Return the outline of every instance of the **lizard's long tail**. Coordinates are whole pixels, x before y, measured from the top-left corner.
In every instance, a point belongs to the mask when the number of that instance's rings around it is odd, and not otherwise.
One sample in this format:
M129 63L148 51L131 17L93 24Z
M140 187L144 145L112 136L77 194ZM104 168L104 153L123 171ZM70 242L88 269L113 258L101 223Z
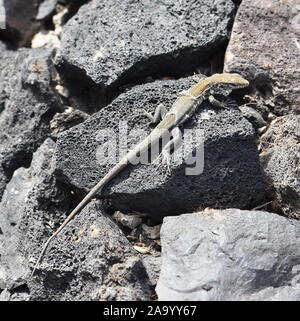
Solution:
M148 136L140 143L121 159L121 161L114 166L99 182L84 198L71 213L62 224L54 234L48 239L43 248L40 254L32 273L31 272L31 277L33 276L40 263L45 252L49 244L61 231L69 222L75 215L79 213L94 196L114 177L123 170L127 166L129 162L133 160L135 156L142 153L149 148L150 144L158 140L164 133L168 131L168 127L164 128L158 128L158 126L150 133L152 134Z
M41 261L45 252L48 247L50 243L62 230L74 217L77 214L85 207L96 194L97 193L101 192L102 188L111 180L111 174L110 176L108 172L99 182L84 198L76 207L57 230L46 242L40 254L33 270L31 274L31 278L33 276ZM115 174L117 174L121 171L127 166L127 162L120 162L114 166L112 170L113 170Z

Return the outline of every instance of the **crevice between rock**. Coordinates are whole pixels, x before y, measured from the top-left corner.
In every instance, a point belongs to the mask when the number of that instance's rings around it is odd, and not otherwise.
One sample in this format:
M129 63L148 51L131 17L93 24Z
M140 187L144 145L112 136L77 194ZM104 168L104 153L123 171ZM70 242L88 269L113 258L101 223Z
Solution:
M70 94L69 101L70 105L90 114L94 113L98 111L109 104L122 93L135 86L161 79L172 78L178 79L199 73L209 76L215 73L219 73L223 71L224 58L228 40L221 45L216 47L212 46L208 49L202 48L189 48L162 55L153 56L148 59L140 61L125 72L114 82L108 86L99 86L88 76L84 70L70 64L65 61L61 62L56 66L62 80L64 87L66 87Z

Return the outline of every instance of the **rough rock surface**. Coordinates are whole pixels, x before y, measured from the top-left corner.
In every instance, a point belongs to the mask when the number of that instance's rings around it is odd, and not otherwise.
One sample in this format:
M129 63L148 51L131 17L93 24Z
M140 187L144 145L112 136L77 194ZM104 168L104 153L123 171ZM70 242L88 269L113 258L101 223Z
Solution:
M49 138L38 150L34 155L30 169L21 168L16 171L5 192L0 207L0 226L2 233L0 237L0 284L3 291L2 300L147 300L152 296L157 276L154 271L158 270L159 260L150 261L144 264L142 258L132 247L124 235L108 216L102 215L97 202L91 204L72 222L67 227L51 245L45 256L41 266L33 279L28 279L29 274L38 256L45 239L57 228L57 223L63 219L73 205L71 201L71 196L57 185L53 176L53 164L51 159L55 145ZM151 275L149 280L147 267Z
M156 286L158 281L161 268L161 256L158 256L147 255L143 256L143 262L144 264L149 277L149 281L152 286L153 286L154 290Z
M174 161L171 165L171 175L167 172L166 167L148 164L130 165L125 169L103 189L102 194L113 194L112 202L116 209L127 211L133 210L150 213L152 218L156 220L166 215L172 215L207 207L228 207L251 208L263 202L264 196L264 188L253 128L236 107L231 110L214 108L209 104L203 104L196 115L186 124L185 129L195 130L203 129L205 138L204 149L204 172L199 175L185 175L186 164ZM128 136L128 148L141 139L139 130L144 130L144 134L149 133L148 119L141 114L144 109L153 113L158 103L163 103L168 109L180 92L191 86L194 82L191 77L174 81L159 81L136 87L115 99L111 104L92 116L85 122L61 134L58 138L56 156L57 169L56 174L59 179L82 190L89 191L112 167L116 160L113 150L115 142L121 137ZM103 159L99 158L100 151L104 149L105 143L111 152ZM200 150L201 141L198 136L192 150ZM189 134L184 134L183 145L191 146L186 140ZM119 146L117 146L115 155L119 156ZM102 130L109 137L104 137ZM199 151L197 158L201 159Z
M267 123L263 118L261 114L256 110L246 105L244 105L239 107L244 117L251 123L255 130L267 125Z
M243 211L235 209L227 210L215 210L165 218L161 232L163 253L162 254L162 269L156 290L160 300L198 300L202 301L227 300L300 300L300 287L299 283L300 271L300 223L271 213L259 211Z
M50 166L50 161L54 153L55 143L48 138L44 143L34 154L30 169L20 168L15 171L13 176L6 189L0 204L0 228L2 232L0 239L1 244L0 249L0 284L10 292L11 299L18 299L22 296L29 297L29 291L26 279L29 273L28 259L32 258L32 253L36 254L41 243L41 237L45 231L41 224L42 221L48 219L49 224L49 217L43 212L47 209L52 211L51 216L57 214L57 210L51 203L51 198L58 200ZM65 209L62 202L60 202L61 212ZM28 232L32 237L26 237ZM28 253L24 252L25 248Z
M241 74L251 81L253 86L253 91L264 99L264 103L268 105L272 111L279 115L283 115L293 111L299 112L300 100L300 88L299 84L300 74L299 56L300 44L300 11L299 0L276 1L270 0L243 0L239 8L233 28L231 38L225 58L224 71L231 72L237 72Z
M154 293L153 287L142 259L110 217L101 213L100 202L92 202L82 211L52 243L35 278L29 284L32 295L32 300L120 300L149 300Z
M0 130L0 200L6 184L12 175L14 170L22 166L29 166L33 152L45 139L50 133L50 128L49 123L54 114L61 108L57 95L52 88L53 74L54 72L51 57L51 50L41 49L32 50L26 49L22 49L17 52L6 50L4 44L1 44L0 63Z
M81 102L86 91L90 92L95 85L101 87L111 86L115 88L126 84L142 82L148 76L178 75L193 71L203 62L209 58L227 43L230 28L235 10L235 6L231 1L211 0L192 1L186 0L177 1L169 0L162 1L158 0L135 1L127 0L122 1L116 5L114 0L93 0L82 6L76 15L66 25L62 34L61 51L57 58L57 65L64 75L65 80ZM95 101L88 101L89 108L100 106L99 98Z
M201 135L191 141L186 131L183 138L193 156L201 151L202 139L200 129L204 131L204 173L189 177L184 171L190 166L172 161L169 173L164 164L130 166L105 187L102 194L111 194L111 201L92 201L51 243L34 277L29 278L43 245L96 182L108 172L118 159L118 145L116 158L112 152L119 135L128 149L151 131L141 111L153 112L160 102L169 108L179 93L194 83L193 78L182 78L197 73L208 75L223 71L224 55L239 0L143 0L124 0L117 4L110 0L4 0L7 9L7 29L0 31L0 301L45 300L156 300L155 290L161 267L159 225L162 216L199 211L208 207L220 210L167 218L162 229L164 254L163 271L157 288L160 298L212 300L299 300L299 223L289 218L299 218L299 118L285 115L292 111L299 112L299 65L296 57L300 47L300 9L298 0L274 1L243 0L234 26L225 62L225 70L238 72L251 81L250 90L238 91L230 97L243 108L226 101L228 109L216 108L206 102L184 128ZM250 209L263 204L268 200L273 201L267 209L288 216L283 218L271 213L220 209L231 207ZM108 213L121 210L123 225L113 222ZM254 128L262 146L261 162L265 173L261 173ZM48 46L53 49L33 49L40 46ZM278 114L286 116L273 121ZM266 134L260 137L272 121ZM265 201L265 184L268 193Z
M71 108L67 108L64 112L55 114L53 118L50 122L50 127L52 132L55 136L60 133L68 129L81 123L90 117L89 116L89 115L79 110Z
M279 117L275 123L271 125L267 132L261 138L263 148L263 152L260 155L266 179L269 198L273 200L272 205L276 211L280 212L286 216L300 219L300 115L288 115L290 116Z

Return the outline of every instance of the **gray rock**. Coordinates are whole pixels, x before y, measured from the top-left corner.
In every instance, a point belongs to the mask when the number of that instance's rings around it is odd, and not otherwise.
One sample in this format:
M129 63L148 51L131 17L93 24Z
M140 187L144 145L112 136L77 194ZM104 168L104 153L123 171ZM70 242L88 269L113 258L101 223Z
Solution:
M228 209L226 210L214 210L165 218L161 231L162 243L162 267L156 291L160 300L197 300L201 301L238 300L293 300L300 301L300 287L299 283L300 271L300 223L272 213L257 211L243 211L236 209Z
M140 216L138 215L133 214L129 215L124 214L119 211L116 211L113 215L113 219L125 227L127 227L133 230L134 229L142 223L142 220Z
M68 129L81 123L86 120L89 116L89 115L79 110L73 108L69 108L64 111L65 112L55 114L51 121L50 122L50 127L53 134L55 136L60 133Z
M142 227L143 232L147 238L154 240L158 239L160 238L160 234L161 224L154 226L149 226L145 224L143 224Z
M0 268L0 291L1 291L6 288L6 284L5 282L6 278L5 275L5 271L2 265ZM1 233L3 234L3 230Z
M153 286L150 281L142 259L132 247L130 243L112 220L101 212L100 202L93 201L65 228L51 244L34 279L29 281L29 285L31 292L31 300L100 300L149 300L153 292Z
M300 89L299 85L300 71L300 67L297 54L295 52L299 53L300 44L299 39L300 25L299 21L300 15L299 0L276 1L270 0L244 0L241 4L235 19L230 41L225 58L224 67L224 71L229 72L237 72L241 74L252 83L252 96L257 97L258 101L268 106L275 114L284 115L290 112L299 110L300 98Z
M260 128L267 125L267 123L263 118L261 114L256 110L254 108L243 105L239 107L243 115L253 126L256 130L259 128Z
M161 261L162 261L160 256L146 255L144 255L143 258L143 262L146 269L147 273L149 277L149 281L153 288L156 286L159 278L159 276L161 269ZM154 293L156 292L154 291L153 291Z
M44 180L48 180L47 175L49 175L49 161L54 153L55 143L48 138L43 145L34 154L32 163L30 169L20 168L15 171L13 177L7 186L0 204L0 226L2 233L0 236L0 260L1 272L0 274L2 279L0 283L4 284L6 288L12 292L18 292L15 290L26 283L26 279L29 273L28 258L24 253L20 247L30 247L30 242L25 242L27 236L22 229L25 220L28 224L28 215L33 213L36 209L30 206L30 193ZM35 229L31 225L30 229Z
M22 46L26 46L30 45L31 39L34 34L39 30L40 24L35 20L36 12L37 14L38 5L42 0L3 0L5 8L6 16L6 29L0 29L0 36L17 43Z
M36 16L36 20L43 20L48 18L55 10L56 5L58 1L59 0L44 0L39 6L38 11Z
M1 44L0 71L0 126L1 130L0 135L0 200L6 184L13 174L14 170L22 166L26 167L30 165L33 151L42 144L46 137L50 135L50 130L49 123L54 114L61 109L60 101L52 87L53 76L54 72L51 57L51 51L44 49L28 50L30 49L22 49L17 52L6 50L4 44Z
M33 278L28 278L45 241L57 228L73 206L71 195L54 179L53 172L54 167L51 158L55 144L49 138L38 150L34 155L30 169L19 168L7 186L0 207L0 226L2 233L0 237L0 247L1 285L4 289L3 300L18 301L25 300L148 300L153 294L153 282L149 280L150 267L146 270L142 258L132 247L124 235L108 216L102 215L97 202L91 204L81 212L51 244L45 255L41 265Z
M261 173L254 131L250 123L244 118L238 109L227 110L214 108L209 104L204 103L197 114L185 125L185 129L191 131L183 136L185 140L192 131L203 129L205 138L204 151L204 172L200 175L185 175L186 165L174 161L171 165L171 175L164 165L146 164L130 165L125 169L103 189L102 194L111 194L113 207L125 213L132 211L150 214L152 219L158 220L167 215L174 215L209 207L232 207L251 208L262 203L264 199L264 191L263 178ZM142 130L150 132L147 119L141 114L143 110L153 112L159 103L163 103L168 109L175 100L180 92L194 84L193 77L172 81L159 81L136 87L115 99L112 103L95 114L83 123L63 133L58 137L56 155L56 175L59 180L86 192L90 190L112 167L117 162L112 152L105 158L99 160L99 150L103 149L104 143L109 148L113 148L114 140L118 141L118 136L128 136L128 147L135 145L140 139L139 135L131 130ZM184 143L195 151L201 144L201 139L195 142L195 146L189 142ZM120 121L126 121L128 126L127 133L124 123L119 133ZM110 130L108 137L104 140L100 133ZM130 130L131 134L127 135Z
M98 92L96 101L90 100L84 103L83 96L85 91L91 92L103 87L108 89L108 94L113 88L143 81L149 76L179 75L194 71L199 65L210 57L226 44L229 34L235 7L231 1L211 0L190 1L186 0L177 1L169 0L162 1L156 0L137 1L123 0L116 6L115 1L109 0L93 0L82 6L75 16L66 25L62 34L61 50L57 58L57 66L62 73L73 94L78 97L78 104L86 104L91 110L101 104L99 99L104 95Z
M0 302L3 301L9 301L11 297L11 296L8 290L3 290L0 294Z
M273 209L291 218L300 218L300 147L299 143L300 139L300 115L290 115L279 118L271 125L266 133L261 138L262 153L260 155L262 166L265 174L268 193L269 198L273 200L272 204Z

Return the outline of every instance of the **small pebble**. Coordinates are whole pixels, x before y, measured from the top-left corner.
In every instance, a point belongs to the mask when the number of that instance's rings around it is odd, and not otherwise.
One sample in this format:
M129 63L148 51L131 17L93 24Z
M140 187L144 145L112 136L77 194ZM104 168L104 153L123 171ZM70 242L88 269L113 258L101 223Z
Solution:
M139 215L131 214L133 215L128 214L124 214L119 211L116 211L113 215L113 219L115 220L124 226L129 228L132 230L142 223L142 220L140 216Z
M161 224L159 225L153 226L149 226L145 224L143 224L142 227L142 229L146 237L152 240L159 239L160 237Z
M133 246L135 250L142 254L146 254L150 253L149 249L148 248L135 245Z
M277 118L275 114L274 116L274 114L270 112L268 115L268 120L271 121L275 120Z
M239 108L245 118L252 124L255 129L257 129L259 128L267 125L266 121L264 120L262 116L258 111L251 107L244 105L242 106L239 107Z

